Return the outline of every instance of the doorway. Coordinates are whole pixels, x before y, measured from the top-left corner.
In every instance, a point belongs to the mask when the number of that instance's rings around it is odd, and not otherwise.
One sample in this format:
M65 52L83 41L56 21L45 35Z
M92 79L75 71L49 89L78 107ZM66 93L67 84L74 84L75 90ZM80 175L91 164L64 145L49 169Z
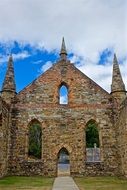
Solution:
M57 168L57 175L60 176L70 176L70 158L68 150L66 148L62 148L58 153L58 157Z

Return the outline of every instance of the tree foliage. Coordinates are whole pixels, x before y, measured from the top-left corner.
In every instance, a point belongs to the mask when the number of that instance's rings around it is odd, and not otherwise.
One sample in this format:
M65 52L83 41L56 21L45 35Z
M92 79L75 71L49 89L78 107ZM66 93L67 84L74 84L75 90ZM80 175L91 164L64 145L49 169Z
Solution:
M96 146L99 147L99 135L97 127L95 122L91 122L89 123L88 124L86 130L86 147L89 148L93 148L95 143L96 143Z
M29 129L29 156L36 157L34 158L39 158L40 160L41 156L42 142L42 132L41 128L39 124L32 124Z

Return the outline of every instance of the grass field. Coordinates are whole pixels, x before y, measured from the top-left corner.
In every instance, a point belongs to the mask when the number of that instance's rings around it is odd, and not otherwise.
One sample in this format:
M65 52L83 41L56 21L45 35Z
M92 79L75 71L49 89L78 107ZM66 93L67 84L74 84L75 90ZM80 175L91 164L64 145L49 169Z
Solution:
M74 179L76 183L80 189L81 190L127 190L127 180L116 178L118 177L87 177L83 178L84 177L80 178L76 178Z
M30 177L16 176L12 176L10 177L5 177L1 179L0 180L0 190L51 190L52 188L53 183L54 179L52 178L45 178L40 176L34 177Z

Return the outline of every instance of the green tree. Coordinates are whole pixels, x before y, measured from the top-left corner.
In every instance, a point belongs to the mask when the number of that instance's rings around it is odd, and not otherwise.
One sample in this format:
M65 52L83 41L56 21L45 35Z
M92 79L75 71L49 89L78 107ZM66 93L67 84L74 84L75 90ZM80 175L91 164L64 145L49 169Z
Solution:
M99 147L99 135L97 127L95 122L92 121L87 124L86 133L86 147L89 148L93 148L95 143L96 143L96 146Z
M32 157L39 158L40 160L41 156L42 142L42 131L40 125L35 123L36 124L32 124L29 129L29 156L34 156Z

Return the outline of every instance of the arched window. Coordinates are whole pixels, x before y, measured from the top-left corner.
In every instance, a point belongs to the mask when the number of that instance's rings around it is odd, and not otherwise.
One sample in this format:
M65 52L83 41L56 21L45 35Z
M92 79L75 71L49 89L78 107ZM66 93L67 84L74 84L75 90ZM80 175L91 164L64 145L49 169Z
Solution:
M42 131L40 123L36 121L35 121L31 122L31 123L29 127L29 149L28 153L30 158L40 159L41 158L42 148Z
M66 148L63 147L59 152L58 155L58 159L59 163L65 163L63 164L69 163L69 153Z
M59 103L62 104L68 104L68 89L66 85L64 84L63 83L60 87L59 92Z
M58 176L60 175L60 176L64 175L62 176L69 175L70 175L70 158L69 153L67 149L63 147L63 149L62 147L58 153L58 172L57 170Z
M93 120L91 120L87 123L86 128L86 160L89 162L95 162L100 161L100 150L99 145L100 147L99 138L99 134L97 126L97 123Z

